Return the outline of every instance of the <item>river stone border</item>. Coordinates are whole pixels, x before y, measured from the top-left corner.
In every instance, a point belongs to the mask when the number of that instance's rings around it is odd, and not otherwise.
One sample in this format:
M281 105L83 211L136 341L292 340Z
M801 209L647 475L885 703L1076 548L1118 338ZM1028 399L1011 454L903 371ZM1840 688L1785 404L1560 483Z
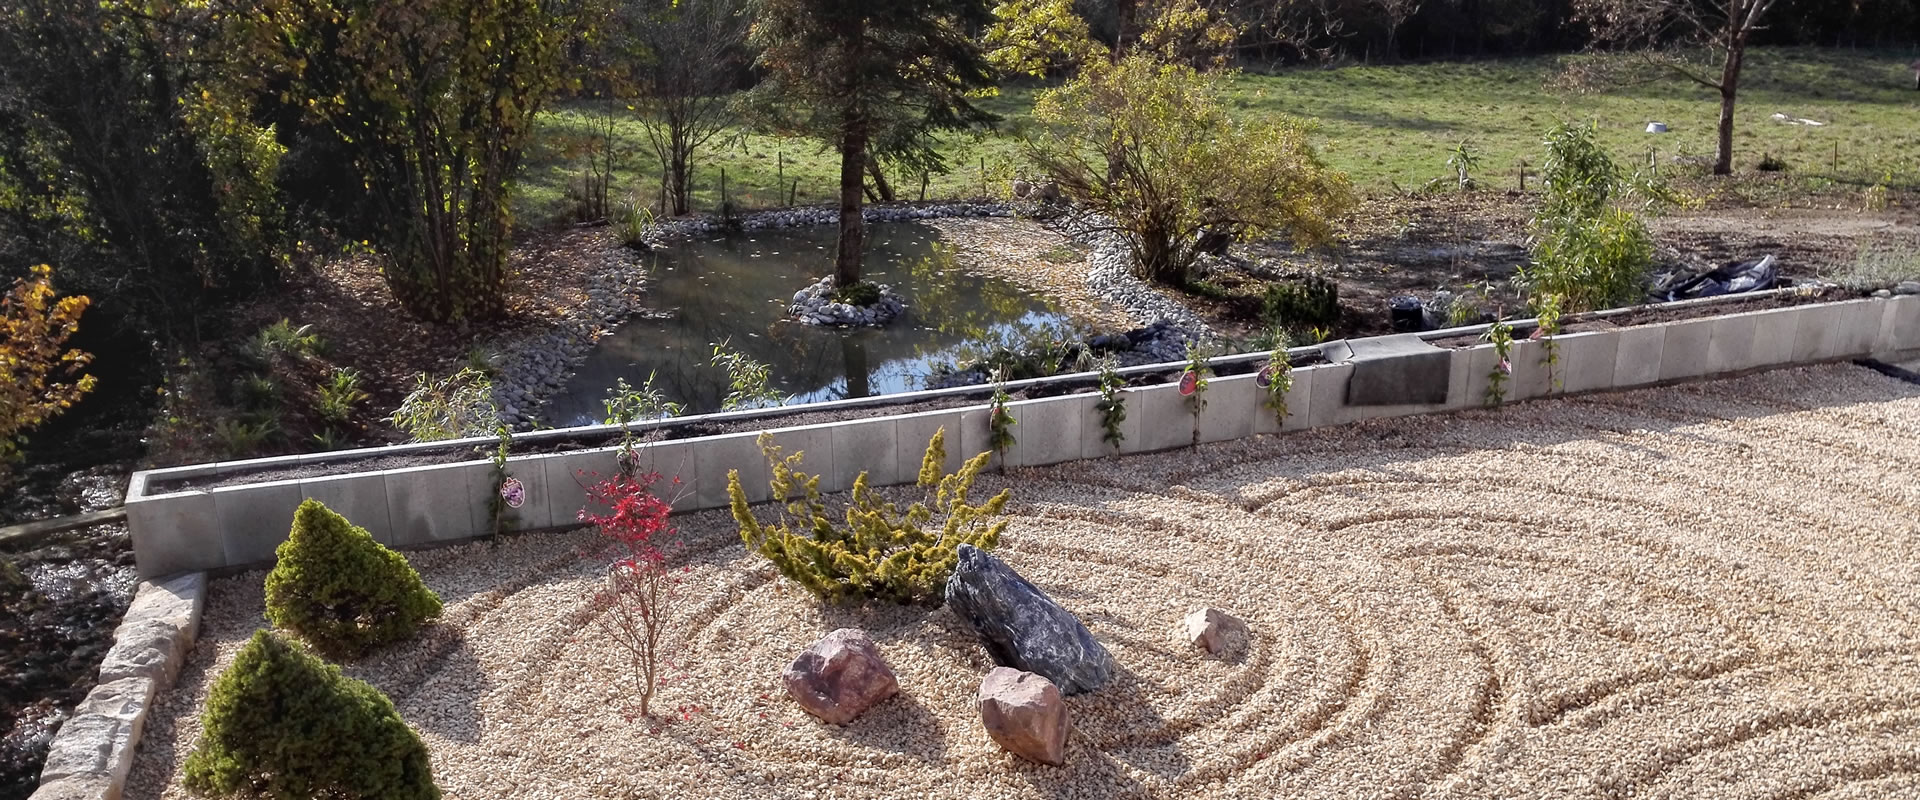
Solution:
M119 800L144 726L145 716L159 692L171 686L194 642L205 603L207 580L205 572L193 572L158 582L142 581L115 635L115 642L103 659L97 685L77 706L52 739L41 773L41 784L29 800Z
M907 308L904 299L887 284L877 284L879 301L867 306L857 306L835 300L836 281L834 276L828 276L795 292L788 307L790 318L803 324L822 326L882 327L899 316Z
M1115 304L1143 323L1165 320L1202 338L1211 338L1211 329L1198 316L1183 306L1156 292L1144 281L1131 273L1132 254L1122 237L1110 229L1111 222L1101 215L1068 213L1060 217L1055 226L1074 240L1089 246L1086 277L1087 286L1094 294Z

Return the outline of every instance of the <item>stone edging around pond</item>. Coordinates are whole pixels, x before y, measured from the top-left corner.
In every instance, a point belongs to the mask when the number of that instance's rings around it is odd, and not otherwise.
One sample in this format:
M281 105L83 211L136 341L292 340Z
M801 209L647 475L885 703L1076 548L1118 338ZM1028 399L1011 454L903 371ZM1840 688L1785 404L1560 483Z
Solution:
M148 484L259 467L258 461L136 472L126 504L141 576L267 564L286 535L293 510L304 498L320 499L391 547L425 546L473 538L493 529L487 501L495 487L491 462L473 461L222 486L148 496ZM1557 390L1544 365L1542 341L1514 341L1507 401L1636 388L1742 372L1920 350L1920 295L1793 306L1558 336ZM1206 409L1196 417L1173 383L1127 389L1123 444L1117 450L1103 443L1093 394L1084 393L1013 402L1016 443L997 461L1004 467L1037 466L1117 454L1126 455L1362 420L1480 408L1497 358L1490 343L1447 351L1446 401L1429 405L1357 406L1346 402L1354 362L1296 367L1284 425L1264 408L1255 375L1215 377L1206 393ZM964 455L988 450L988 405L765 430L786 452L805 451L804 471L821 474L821 491L845 491L862 470L874 487L913 482L924 444L938 428L948 431L948 469L957 469ZM759 431L641 444L642 466L684 479L691 489L676 505L677 512L725 507L727 471L739 470L750 501L768 500L768 470L756 444ZM570 527L587 500L579 474L614 474L617 447L510 457L507 471L522 483L528 503L517 511L516 530Z
M493 370L494 400L504 422L518 430L531 430L537 422L537 412L551 394L563 386L594 343L644 307L646 271L628 249L615 246L587 276L586 303L568 310L557 324L528 331L519 331L482 344Z
M1197 336L1210 337L1210 328L1194 313L1155 291L1131 271L1133 255L1120 235L1103 227L1104 218L1093 215L1070 215L1061 217L1059 228L1072 238L1089 246L1086 279L1088 288L1096 295L1120 307L1144 325L1164 320Z
M882 326L899 316L907 308L904 299L887 284L877 284L878 300L870 306L855 306L835 300L836 282L834 276L828 276L799 290L792 296L788 311L794 320L803 324L822 326L852 326L859 327Z
M97 684L53 737L41 774L41 784L29 800L117 800L121 795L151 703L173 682L196 638L205 603L207 576L195 571L160 582L141 582L100 668Z

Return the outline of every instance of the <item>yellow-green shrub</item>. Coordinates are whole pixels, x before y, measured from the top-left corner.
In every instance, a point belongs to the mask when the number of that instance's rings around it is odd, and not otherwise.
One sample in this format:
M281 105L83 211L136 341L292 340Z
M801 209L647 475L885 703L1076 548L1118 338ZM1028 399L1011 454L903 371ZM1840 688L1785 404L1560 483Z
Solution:
M799 472L803 452L787 456L763 433L758 441L771 469L770 485L778 517L772 524L761 524L750 509L736 469L728 473L730 505L747 549L767 557L786 577L831 603L881 600L898 603L941 603L961 543L991 550L1008 522L988 520L1000 514L1011 496L1007 489L980 505L968 503L973 482L992 454L983 452L966 462L959 472L944 476L944 428L929 441L916 484L928 493L924 501L911 504L903 514L894 504L882 501L869 489L865 471L856 478L842 526L829 516L818 487L819 476Z
M349 656L410 636L423 622L439 615L443 605L402 555L376 542L365 529L357 527L316 500L306 500L295 513L290 537L276 551L278 561L265 583L267 617L273 625L296 633L323 652Z

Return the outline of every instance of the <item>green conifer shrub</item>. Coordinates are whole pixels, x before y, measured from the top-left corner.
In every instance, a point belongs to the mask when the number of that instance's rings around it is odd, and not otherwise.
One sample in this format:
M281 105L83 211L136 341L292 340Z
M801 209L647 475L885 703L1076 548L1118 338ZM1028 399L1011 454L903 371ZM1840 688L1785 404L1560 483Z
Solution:
M967 461L959 472L944 476L944 428L930 439L916 484L928 493L924 501L911 504L903 514L893 503L882 501L870 490L864 470L856 479L842 525L829 516L818 487L819 477L798 471L803 452L785 456L766 433L758 441L771 469L770 485L779 516L772 524L761 524L750 510L736 470L728 472L730 505L747 549L767 557L785 576L828 602L884 601L905 604L939 604L956 563L958 545L971 544L984 550L993 548L1008 522L989 519L1000 514L1011 496L1007 489L978 506L968 503L972 485L992 454L986 451Z
M294 632L324 653L350 656L408 637L424 622L438 616L443 605L402 555L376 542L365 529L357 527L316 500L305 500L295 513L290 537L276 549L277 563L265 580L266 615L273 626Z
M427 748L383 693L267 630L259 630L215 682L201 719L203 731L195 748L185 761L183 783L190 792L207 797L253 797L292 800L323 797L338 800L438 800L441 794L433 782Z

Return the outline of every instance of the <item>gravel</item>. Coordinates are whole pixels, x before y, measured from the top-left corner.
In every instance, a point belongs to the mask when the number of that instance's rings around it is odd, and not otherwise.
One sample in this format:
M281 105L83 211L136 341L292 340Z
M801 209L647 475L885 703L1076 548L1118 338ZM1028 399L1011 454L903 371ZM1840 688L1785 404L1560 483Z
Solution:
M1086 279L1088 287L1096 294L1125 309L1135 318L1141 320L1165 320L1203 337L1210 336L1210 328L1193 312L1154 290L1131 272L1132 255L1120 235L1108 229L1109 221L1097 214L1065 215L1056 224L1071 236L1089 247Z
M1357 425L982 477L980 495L1015 486L1014 518L998 554L1084 620L1121 666L1110 687L1068 700L1074 727L1063 768L1036 766L1000 752L980 727L973 696L991 663L949 610L825 608L743 552L724 510L677 517L688 544L676 658L651 720L631 717L634 695L624 652L596 632L584 598L597 573L588 533L520 536L409 555L447 604L446 616L412 643L346 668L384 689L430 745L436 777L449 798L990 798L1727 797L1911 795L1920 766L1920 542L1912 522L1920 502L1920 388L1855 366L1829 365L1700 384ZM176 782L208 684L262 619L261 573L214 581L198 649L150 718L128 798L186 797ZM818 724L781 693L779 673L793 655L829 630L865 628L898 672L902 692L843 729ZM1247 621L1249 647L1219 658L1177 642L1180 617L1210 605Z

